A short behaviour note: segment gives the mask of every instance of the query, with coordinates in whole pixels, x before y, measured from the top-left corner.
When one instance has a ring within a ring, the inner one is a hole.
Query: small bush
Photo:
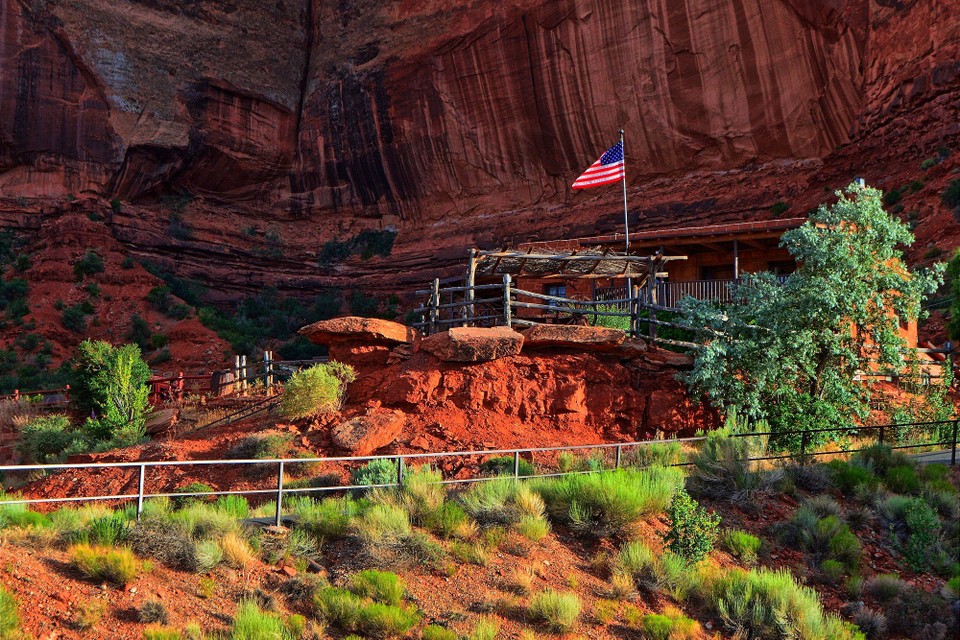
[[[229,638],[233,640],[263,640],[268,638],[279,640],[292,640],[292,636],[278,615],[262,611],[256,604],[250,601],[241,601],[234,616],[232,629]]]
[[[169,615],[165,607],[160,601],[154,600],[148,600],[138,609],[138,618],[141,622],[149,624],[152,623],[157,623],[165,625],[169,623]]]
[[[821,571],[826,582],[833,584],[837,584],[842,578],[845,571],[845,567],[843,563],[836,560],[828,559],[821,564]]]
[[[757,559],[757,554],[761,545],[761,540],[757,537],[750,534],[744,531],[734,530],[726,530],[721,538],[723,546],[734,556],[746,564],[751,565],[755,563]]]
[[[13,639],[17,637],[20,630],[21,621],[18,611],[18,602],[14,595],[9,592],[4,586],[0,585],[0,639]]]
[[[683,640],[696,637],[700,627],[697,622],[687,617],[680,611],[672,607],[666,607],[662,614],[649,614],[642,617],[640,621],[640,627],[645,637],[651,640]]]
[[[868,640],[877,640],[886,637],[887,631],[887,620],[883,613],[874,610],[867,607],[859,607],[853,614],[852,618],[857,627],[862,631]]]
[[[909,588],[908,584],[895,575],[887,574],[881,574],[873,577],[864,582],[862,589],[864,593],[871,596],[881,603],[888,603],[897,598]]]
[[[323,541],[343,537],[347,533],[350,521],[359,511],[357,504],[354,500],[348,497],[326,498],[319,502],[308,499],[297,503],[294,512],[298,519],[297,526],[308,532],[319,541]]]
[[[563,593],[548,589],[534,595],[531,599],[529,607],[529,612],[532,618],[541,621],[550,629],[559,632],[570,631],[581,613],[581,600],[575,593]]]
[[[359,612],[358,626],[360,631],[369,636],[380,638],[388,638],[402,636],[406,634],[420,622],[420,616],[414,607],[401,607],[374,602],[361,608]]]
[[[515,473],[515,462],[513,456],[502,456],[488,459],[481,464],[480,468],[481,472],[490,475],[506,475],[513,476]],[[521,458],[518,462],[518,475],[522,477],[535,475],[535,470],[532,464],[528,461]]]
[[[370,461],[364,465],[351,471],[351,484],[358,486],[375,486],[396,484],[398,480],[398,465],[395,459],[382,458]]]
[[[921,170],[928,170],[937,164],[938,162],[937,158],[934,157],[930,157],[923,160],[921,164]]]
[[[776,638],[791,637],[800,640],[819,640],[825,638],[836,640],[856,640],[858,633],[838,618],[824,613],[816,593],[810,588],[798,585],[787,570],[772,571],[759,569],[747,571],[734,570],[719,576],[714,582],[710,596],[710,604],[719,616],[727,630],[739,637],[756,638]]]
[[[223,552],[223,557],[226,562],[233,567],[242,569],[247,567],[256,559],[256,555],[246,540],[234,532],[229,532],[220,540],[219,544]]]
[[[719,430],[709,433],[699,452],[693,458],[694,468],[687,484],[693,494],[731,502],[747,506],[757,493],[767,491],[777,477],[750,469],[749,446],[745,438],[734,438],[724,431]]]
[[[129,522],[121,515],[116,513],[112,513],[91,520],[87,526],[85,531],[87,540],[93,544],[105,546],[113,546],[126,541],[129,535],[130,527]]]
[[[955,210],[960,209],[960,179],[953,179],[947,186],[941,194],[941,199],[944,205]]]
[[[141,565],[130,550],[122,548],[112,548],[79,544],[71,547],[68,551],[72,565],[87,577],[97,580],[101,580],[113,583],[119,586],[124,586],[137,577],[141,569]]]
[[[499,632],[499,623],[493,618],[486,616],[482,616],[476,623],[471,633],[467,636],[466,640],[495,640]]]
[[[685,490],[681,488],[675,493],[668,512],[670,527],[663,540],[671,550],[692,563],[698,562],[708,555],[713,548],[720,522],[720,516],[709,513],[687,494]]]
[[[548,535],[550,531],[550,525],[546,518],[527,515],[523,515],[516,525],[516,529],[521,535],[530,540],[536,542]]]
[[[386,561],[393,560],[396,554],[403,550],[411,535],[412,531],[407,512],[401,508],[394,505],[382,504],[376,504],[368,509],[351,523],[353,532],[363,545],[368,556],[375,561]]]
[[[367,570],[354,575],[350,582],[350,591],[361,597],[367,597],[384,604],[391,605],[398,605],[402,603],[406,590],[405,585],[401,578],[393,573],[374,570]]]
[[[622,534],[643,515],[663,511],[668,505],[675,490],[681,485],[683,473],[674,468],[667,469],[654,467],[646,470],[624,469],[601,473],[594,473],[538,480],[530,487],[542,496],[550,516],[579,532],[597,536]]]
[[[835,460],[827,463],[827,468],[830,470],[834,486],[840,491],[844,493],[851,493],[861,486],[867,486],[877,481],[870,469],[843,461]]]
[[[790,207],[788,203],[781,201],[777,201],[771,206],[770,210],[774,217],[778,218],[782,216]]]
[[[63,327],[76,333],[83,333],[86,329],[86,314],[80,306],[74,305],[63,310],[61,314],[61,323]]]
[[[194,567],[197,572],[206,572],[211,570],[217,566],[222,562],[224,555],[223,549],[215,540],[205,540],[196,544],[194,555]]]
[[[69,417],[62,415],[50,415],[35,418],[23,427],[17,447],[18,451],[26,460],[41,464],[47,464],[61,462],[65,459],[64,452],[76,444],[83,442],[83,437],[73,429]]]
[[[87,249],[84,255],[74,263],[73,270],[77,280],[81,280],[84,276],[97,274],[104,271],[104,263],[102,258],[97,252],[92,249]]]
[[[438,509],[430,514],[424,519],[423,524],[436,534],[445,538],[449,538],[461,531],[464,526],[468,523],[469,519],[466,513],[460,505],[455,502],[449,501],[443,503]]]
[[[896,493],[907,494],[914,494],[919,492],[920,486],[920,482],[914,467],[907,465],[900,465],[889,468],[884,476],[884,482],[890,490]]]
[[[351,367],[337,363],[315,365],[307,369],[294,373],[285,385],[280,407],[281,414],[288,419],[296,419],[312,417],[320,413],[338,410],[342,404],[346,385],[355,380],[356,376]]]
[[[364,606],[363,600],[348,590],[334,587],[327,587],[318,591],[314,597],[315,608],[322,617],[330,622],[339,626],[345,630],[356,630],[359,624],[360,612]]]
[[[422,632],[422,640],[458,640],[458,635],[453,631],[437,625],[427,625]]]

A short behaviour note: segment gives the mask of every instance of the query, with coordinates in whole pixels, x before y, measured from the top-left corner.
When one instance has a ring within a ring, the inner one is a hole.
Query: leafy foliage
[[[670,528],[664,536],[664,541],[671,550],[692,563],[698,562],[707,556],[713,548],[720,522],[720,516],[708,512],[695,501],[684,489],[680,488],[675,492],[668,511]]]
[[[838,202],[831,206],[821,205],[805,224],[784,234],[781,242],[801,266],[782,283],[770,273],[755,274],[738,285],[735,294],[739,303],[720,307],[711,302],[686,298],[680,303],[685,323],[711,337],[695,350],[695,366],[684,379],[694,393],[706,395],[716,407],[738,406],[749,420],[766,419],[774,431],[842,428],[856,419],[868,416],[870,389],[854,379],[857,371],[871,368],[868,359],[877,361],[879,368],[897,371],[904,369],[903,340],[898,333],[899,326],[920,316],[922,300],[936,289],[942,275],[942,265],[912,272],[905,267],[899,246],[912,244],[914,237],[905,225],[882,210],[880,190],[853,184],[837,194]],[[777,445],[798,449],[800,436],[777,438]],[[829,439],[830,432],[810,434],[810,445]]]
[[[80,344],[75,362],[75,400],[80,410],[93,415],[85,425],[85,431],[94,439],[105,440],[119,436],[133,440],[143,437],[149,390],[146,384],[150,376],[149,368],[141,357],[139,348],[135,345],[124,345],[115,347],[106,342],[86,340]]]
[[[281,414],[288,419],[309,418],[325,411],[333,411],[339,409],[343,400],[346,385],[356,379],[356,374],[350,366],[334,362],[324,364],[318,364],[293,374],[285,386],[280,408]]]

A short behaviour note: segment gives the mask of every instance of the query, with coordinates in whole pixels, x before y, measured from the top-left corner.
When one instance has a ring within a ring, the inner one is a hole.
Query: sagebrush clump
[[[357,376],[351,366],[335,362],[324,364],[318,364],[293,374],[286,384],[281,401],[280,412],[286,419],[298,419],[312,417],[320,413],[340,409],[344,398],[346,385],[355,380]]]

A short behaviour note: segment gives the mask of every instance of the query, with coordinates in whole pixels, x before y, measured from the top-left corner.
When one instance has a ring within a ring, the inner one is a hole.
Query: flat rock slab
[[[421,341],[420,348],[443,361],[471,363],[485,362],[520,354],[524,341],[523,335],[506,327],[479,328],[475,327],[456,327],[444,332],[429,336]]]
[[[623,330],[604,327],[567,325],[537,325],[522,332],[525,347],[530,348],[559,347],[570,347],[597,350],[614,350],[626,340],[626,334]]]
[[[398,323],[381,319],[346,316],[317,322],[299,329],[298,333],[306,337],[315,344],[322,345],[340,344],[344,342],[393,345],[404,343],[416,343],[420,336],[415,329]]]
[[[405,415],[399,411],[377,411],[356,417],[341,423],[334,427],[331,434],[334,444],[339,448],[358,456],[364,456],[372,453],[376,450],[393,442],[401,434],[406,421]]]

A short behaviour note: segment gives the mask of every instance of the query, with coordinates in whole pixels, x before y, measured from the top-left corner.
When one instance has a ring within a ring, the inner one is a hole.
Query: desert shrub
[[[172,627],[157,625],[153,625],[144,629],[143,634],[143,640],[182,640],[183,636],[180,631]]]
[[[689,496],[684,489],[680,488],[675,492],[668,511],[670,528],[664,536],[664,541],[671,550],[692,563],[698,562],[708,555],[713,548],[720,522],[720,516],[708,512]]]
[[[844,493],[851,493],[861,486],[867,486],[877,482],[876,478],[871,470],[863,466],[839,460],[833,460],[826,465],[830,472],[834,486],[840,491]]]
[[[155,600],[146,600],[138,610],[137,614],[140,621],[148,624],[153,623],[157,623],[165,625],[169,623],[169,615],[165,607],[162,602]]]
[[[822,561],[820,569],[825,581],[831,584],[838,584],[845,572],[845,566],[842,562],[831,559]]]
[[[370,486],[389,485],[396,484],[398,480],[398,464],[396,459],[382,458],[369,461],[368,463],[351,471],[351,484],[357,486]]]
[[[420,616],[414,607],[407,606],[403,607],[384,604],[377,602],[363,606],[359,612],[358,626],[360,631],[369,636],[380,638],[388,638],[406,635],[420,620]]]
[[[464,510],[472,517],[482,524],[510,524],[517,521],[521,515],[519,509],[516,505],[515,499],[520,486],[516,481],[510,478],[504,478],[485,482],[475,483],[466,490],[459,498]]]
[[[141,569],[141,564],[129,549],[94,546],[86,544],[72,545],[68,551],[73,566],[87,577],[97,580],[110,582],[120,586],[124,586],[138,575]]]
[[[4,640],[8,639],[12,640],[18,637],[21,623],[18,611],[18,602],[14,595],[9,592],[4,586],[0,585],[0,640]]]
[[[314,597],[314,604],[317,611],[323,618],[347,631],[356,630],[359,624],[360,612],[364,606],[364,600],[346,589],[334,587],[325,587],[317,592]]]
[[[889,629],[892,635],[927,640],[944,640],[955,637],[955,631],[960,625],[960,612],[955,608],[951,609],[940,595],[912,587],[908,587],[885,608]]]
[[[757,537],[750,534],[744,531],[736,530],[726,530],[721,537],[721,542],[726,550],[744,563],[750,565],[755,564],[761,544],[761,540]]]
[[[886,637],[887,631],[887,620],[883,613],[869,608],[861,606],[856,609],[853,613],[852,618],[857,627],[862,631],[868,640],[877,640]]]
[[[437,625],[427,625],[422,632],[422,640],[458,640],[458,635],[453,631]]]
[[[539,621],[552,630],[558,632],[566,632],[572,628],[581,612],[581,601],[577,595],[569,592],[565,593],[547,589],[536,594],[532,597],[529,606],[529,613],[532,618]]]
[[[247,567],[256,559],[256,555],[248,542],[242,537],[234,532],[229,532],[218,542],[223,552],[224,561],[231,566],[242,569]]]
[[[494,618],[487,616],[481,616],[476,623],[471,633],[467,636],[466,640],[495,640],[499,632],[499,624]]]
[[[881,603],[888,603],[897,598],[909,588],[908,584],[895,575],[887,574],[879,574],[865,581],[862,588],[864,593],[871,596]]]
[[[174,490],[175,493],[189,494],[200,493],[212,493],[216,490],[211,486],[205,483],[199,482],[193,482],[186,485],[179,487]],[[182,507],[193,501],[201,501],[212,500],[213,496],[191,496],[187,495],[182,498],[173,498],[173,504],[178,507]]]
[[[953,179],[947,186],[941,194],[941,199],[944,205],[952,209],[956,210],[960,209],[960,179]]]
[[[253,601],[240,601],[235,614],[229,638],[233,640],[262,640],[267,638],[279,640],[293,640],[291,634],[278,615],[262,611]]]
[[[426,516],[423,521],[423,525],[428,528],[436,534],[445,538],[449,538],[459,532],[469,522],[469,518],[463,508],[458,502],[448,501],[440,505],[437,509]]]
[[[214,504],[215,509],[232,517],[238,519],[244,519],[248,517],[249,513],[249,504],[247,499],[240,495],[225,495],[219,497]]]
[[[683,640],[696,637],[700,627],[697,622],[687,617],[678,609],[667,606],[661,614],[646,614],[640,620],[640,626],[645,638],[652,640]]]
[[[611,581],[616,591],[631,591],[638,586],[655,592],[668,593],[676,600],[683,601],[690,592],[700,588],[701,576],[689,566],[685,558],[672,552],[657,555],[645,543],[634,541],[623,546],[611,563],[612,576]],[[620,584],[625,582],[624,578],[629,579],[629,584]]]
[[[195,547],[194,558],[194,569],[199,572],[206,572],[211,570],[217,566],[223,561],[224,553],[220,545],[214,540],[204,540],[197,543]]]
[[[214,505],[198,502],[193,502],[180,509],[168,515],[168,520],[183,527],[190,537],[195,540],[210,538],[220,538],[229,533],[235,533],[239,531],[239,525],[233,513],[218,508]]]
[[[653,466],[669,466],[680,463],[684,457],[681,444],[675,441],[662,442],[638,447],[624,456],[628,464],[642,468]]]
[[[755,494],[767,490],[777,478],[758,471],[751,471],[749,458],[750,452],[747,438],[734,438],[721,429],[710,433],[693,459],[694,468],[688,481],[688,486],[694,495],[729,501],[740,504],[747,504]]]
[[[387,605],[398,605],[402,603],[406,590],[403,580],[394,573],[374,570],[368,570],[355,574],[350,581],[350,591],[361,597],[366,597]]]
[[[169,566],[188,571],[196,571],[196,545],[187,526],[182,523],[173,521],[161,514],[145,514],[139,523],[130,530],[129,542],[138,554],[156,559]]]
[[[77,280],[81,280],[88,275],[94,275],[104,271],[104,263],[102,258],[94,249],[87,249],[84,255],[73,264],[73,270]]]
[[[889,445],[875,444],[866,447],[852,456],[851,463],[868,469],[878,476],[885,476],[890,467],[899,466],[910,466],[914,463],[902,452],[894,451]]]
[[[83,435],[75,430],[71,424],[69,417],[62,415],[37,416],[23,427],[17,447],[18,451],[26,461],[30,461],[41,464],[49,464],[62,462],[66,459],[65,452],[73,448],[85,446]]]
[[[405,546],[412,533],[409,517],[406,511],[398,506],[386,504],[374,504],[351,523],[351,527],[354,534],[364,546],[364,550],[370,558],[376,561],[392,560]]]
[[[358,503],[349,497],[328,498],[318,502],[308,498],[297,503],[294,512],[297,517],[297,527],[306,531],[319,541],[323,541],[341,537],[347,534],[350,521],[359,511]]]
[[[67,329],[76,333],[83,333],[86,329],[87,325],[86,314],[79,306],[75,305],[64,309],[61,313],[61,324]]]
[[[850,530],[848,525],[835,515],[830,515],[820,518],[811,507],[805,504],[798,509],[788,522],[782,524],[778,529],[778,536],[784,544],[797,547],[813,555],[816,560],[832,559],[840,561],[851,570],[856,569],[859,565],[861,546],[857,538]]]
[[[500,456],[491,458],[483,462],[480,467],[481,472],[490,475],[514,475],[514,458],[511,456]],[[521,458],[518,462],[519,476],[531,476],[535,475],[535,470],[532,464],[528,461]]]
[[[516,529],[521,535],[530,540],[535,542],[540,540],[550,533],[550,525],[546,518],[528,515],[522,515],[516,525]]]
[[[682,482],[682,473],[676,468],[654,468],[642,470],[628,469],[539,480],[531,487],[542,496],[550,516],[576,531],[598,536],[624,533],[629,526],[643,515],[665,510],[674,492]]]
[[[920,486],[920,482],[914,467],[907,465],[899,465],[888,468],[884,476],[884,482],[890,490],[896,493],[909,494],[914,494],[919,492]]]
[[[923,498],[894,495],[889,497],[879,505],[878,512],[887,523],[897,540],[899,548],[908,564],[916,570],[923,570],[944,562],[944,552],[940,541],[941,523],[936,511]]]
[[[481,542],[455,542],[450,549],[451,554],[457,559],[465,563],[474,564],[480,566],[486,566],[489,561],[489,555],[486,547]]]
[[[291,449],[293,436],[289,434],[271,433],[273,434],[254,434],[246,437],[230,448],[227,455],[232,458],[243,459],[276,459],[285,457]]]
[[[425,465],[404,475],[402,485],[401,502],[407,510],[413,522],[423,525],[428,519],[432,521],[446,500],[446,487],[442,483],[443,478],[440,472]]]
[[[843,510],[837,501],[829,495],[818,495],[809,498],[803,502],[803,506],[816,514],[818,518],[825,518],[831,516],[838,518],[842,518],[843,514]]]
[[[855,630],[835,616],[825,614],[814,590],[797,584],[788,571],[783,570],[773,571],[760,569],[747,571],[735,570],[719,575],[712,585],[709,603],[721,619],[727,630],[741,637],[756,638],[811,640],[830,638],[837,640],[855,640],[859,636]]]
[[[130,524],[121,514],[111,513],[91,520],[82,533],[89,543],[104,546],[114,546],[127,540],[130,530]]]
[[[337,363],[315,365],[294,373],[285,385],[280,407],[281,414],[287,419],[297,419],[311,417],[324,412],[338,410],[342,404],[347,384],[354,381],[356,377],[354,370],[348,366]]]
[[[845,524],[844,529],[836,533],[829,539],[828,543],[829,559],[837,561],[841,563],[850,570],[855,570],[859,568],[861,551],[861,543]]]

